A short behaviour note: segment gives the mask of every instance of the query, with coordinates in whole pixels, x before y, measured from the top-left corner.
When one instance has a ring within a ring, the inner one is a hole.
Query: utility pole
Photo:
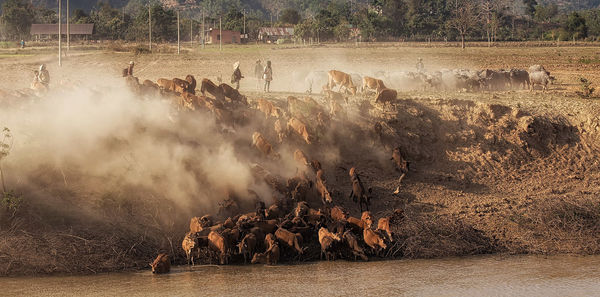
[[[201,36],[202,48],[205,49],[205,25],[204,8],[202,11],[202,34]]]
[[[148,4],[148,8],[149,26],[149,50],[152,51],[152,34],[151,17],[151,7],[149,2]]]
[[[67,53],[69,52],[70,48],[70,31],[69,8],[69,0],[67,0],[66,13],[67,39]]]
[[[58,62],[59,66],[62,66],[62,62],[61,57],[62,59],[61,42],[61,36],[62,38],[61,32],[62,34],[61,29],[62,17],[61,12],[62,8],[61,4],[62,0],[58,0]]]
[[[219,46],[221,52],[222,50],[222,38],[223,40],[222,31],[222,18],[220,15],[219,22]]]
[[[193,21],[190,17],[190,46],[193,47]]]
[[[179,56],[180,52],[180,17],[179,10],[177,10],[177,53]]]
[[[243,10],[243,34],[245,34],[246,23],[245,10]]]

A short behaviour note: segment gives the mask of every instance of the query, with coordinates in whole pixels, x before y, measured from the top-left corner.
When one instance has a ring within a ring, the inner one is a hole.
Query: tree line
[[[357,40],[368,41],[463,41],[467,40],[486,41],[565,40],[597,40],[600,36],[600,8],[567,12],[562,10],[555,4],[541,4],[534,0],[355,0],[348,1],[336,0],[323,1],[311,0],[255,0],[249,1],[229,0],[205,0],[196,5],[166,7],[156,0],[146,4],[139,0],[130,0],[126,7],[117,8],[106,2],[100,2],[89,12],[77,8],[70,12],[70,23],[92,23],[96,26],[92,39],[143,41],[147,39],[148,29],[148,4],[151,12],[153,37],[157,42],[168,42],[176,39],[176,8],[181,12],[181,35],[183,40],[197,37],[201,29],[201,21],[203,16],[207,28],[218,28],[219,17],[224,30],[245,31],[252,40],[257,37],[259,28],[265,26],[294,26],[296,38],[301,40],[332,41],[344,42]],[[35,6],[32,1],[20,0],[5,0],[1,7],[0,26],[0,38],[4,40],[31,39],[29,32],[32,23],[57,23],[57,11],[41,5]]]

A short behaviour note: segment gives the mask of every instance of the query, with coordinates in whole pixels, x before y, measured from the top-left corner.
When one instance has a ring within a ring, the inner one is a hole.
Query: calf
[[[170,271],[170,260],[168,255],[161,252],[153,262],[149,264],[151,267],[153,275],[154,274],[160,274],[169,273]]]
[[[293,233],[287,230],[279,227],[275,233],[275,235],[279,242],[291,248],[296,250],[299,254],[303,254],[303,250],[300,246],[300,245],[302,241],[302,236],[298,233]]]

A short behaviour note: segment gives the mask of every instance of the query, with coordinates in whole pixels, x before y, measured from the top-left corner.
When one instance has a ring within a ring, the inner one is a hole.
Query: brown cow
[[[325,179],[324,178],[323,173],[324,175],[323,170],[318,170],[316,174],[316,188],[318,192],[319,192],[321,196],[322,202],[325,205],[333,202],[331,195],[328,189],[327,188],[327,184]]]
[[[282,124],[280,119],[277,119],[274,123],[274,129],[277,134],[279,143],[282,143],[287,134],[287,127]]]
[[[280,251],[279,247],[277,243],[275,243],[264,253],[256,253],[252,259],[251,263],[253,264],[260,263],[271,265],[276,265],[279,259],[280,255]]]
[[[157,85],[161,88],[168,91],[175,91],[175,85],[173,81],[165,78],[159,78],[157,81]]]
[[[279,221],[275,219],[272,219],[268,220],[264,220],[258,221],[254,223],[254,226],[260,228],[263,232],[264,234],[268,234],[274,232],[277,227],[278,222]]]
[[[341,206],[335,206],[331,209],[330,214],[331,218],[335,221],[345,221],[347,220],[349,215],[348,214]]]
[[[400,184],[408,172],[409,170],[409,162],[406,161],[401,151],[400,147],[396,147],[393,151],[392,156],[390,160],[393,160],[394,166],[395,164],[395,169],[401,173],[401,175],[398,180],[398,185],[399,183]],[[400,190],[399,191],[399,184],[398,186],[394,194],[398,194]]]
[[[278,243],[275,243],[266,251],[267,255],[267,264],[270,265],[275,265],[278,263],[280,256],[280,249]]]
[[[280,108],[274,106],[272,102],[268,100],[260,98],[257,101],[257,106],[259,110],[265,114],[265,118],[268,119],[270,115],[276,118],[280,118],[284,115]]]
[[[207,228],[213,225],[213,223],[212,216],[208,215],[206,215],[202,217],[193,217],[190,221],[190,232],[195,233],[202,231],[205,228]]]
[[[364,75],[362,84],[363,82],[362,88],[364,93],[368,90],[374,90],[378,95],[383,89],[387,89],[382,80],[366,76],[365,77]]]
[[[277,240],[275,236],[271,233],[270,233],[266,235],[264,240],[265,246],[267,250],[271,249],[271,247],[277,244]]]
[[[361,214],[363,211],[363,203],[366,207],[366,210],[369,211],[370,202],[370,198],[367,194],[361,181],[359,176],[354,167],[352,167],[349,173],[352,185],[352,190],[350,196],[354,202],[359,203]],[[369,193],[371,190],[369,188]]]
[[[385,106],[389,103],[394,103],[397,99],[397,92],[396,90],[388,89],[382,89],[377,95],[375,101],[375,103],[383,104]]]
[[[241,241],[238,245],[238,250],[239,254],[243,254],[244,258],[244,263],[248,263],[247,262],[248,259],[252,259],[256,247],[257,241],[257,240],[256,236],[252,233],[248,233]]]
[[[347,221],[352,227],[355,231],[361,231],[364,229],[364,225],[365,225],[363,221],[357,218],[349,216],[347,220]]]
[[[314,137],[308,133],[307,127],[303,122],[298,119],[294,117],[292,117],[288,122],[288,129],[289,129],[295,132],[303,138],[307,144],[312,144],[313,138]]]
[[[308,166],[310,165],[310,164],[306,155],[300,149],[296,149],[294,152],[294,159],[303,169]]]
[[[368,228],[372,227],[373,223],[373,217],[370,211],[363,211],[361,215],[361,220],[364,224],[362,225],[366,228]]]
[[[392,242],[393,242],[393,234],[391,231],[390,222],[391,218],[389,217],[379,218],[376,231],[380,231],[383,234],[384,231],[387,236],[389,241]]]
[[[287,230],[279,227],[275,233],[275,235],[279,242],[291,248],[296,250],[299,254],[303,254],[303,249],[299,246],[302,242],[302,236],[298,233],[293,233]]]
[[[365,261],[368,261],[368,257],[365,254],[363,249],[359,246],[357,238],[352,233],[349,229],[348,231],[347,231],[343,234],[343,238],[344,238],[348,246],[352,252],[355,258],[355,261],[357,256],[361,258]]]
[[[177,78],[173,78],[172,80],[174,85],[174,90],[175,92],[180,94],[184,92],[186,92],[193,93],[191,92],[190,91],[190,84],[188,81]]]
[[[210,80],[206,78],[202,80],[201,87],[201,91],[202,95],[206,96],[206,92],[207,92],[215,97],[218,101],[223,102],[225,99],[224,92],[223,94],[223,89],[220,88]]]
[[[197,249],[197,241],[195,237],[195,233],[189,232],[184,236],[183,242],[182,240],[182,247],[186,254],[187,262],[188,265],[190,265],[190,260],[192,265],[196,265],[194,263],[194,257],[192,252]]]
[[[335,240],[338,241],[342,240],[341,239],[339,235],[333,233],[328,229],[324,227],[321,227],[318,232],[318,234],[319,242],[322,238],[326,237],[330,237]]]
[[[313,169],[315,172],[315,173],[320,170],[322,169],[321,163],[317,160],[312,160],[310,164]]]
[[[374,250],[377,251],[380,249],[386,249],[387,247],[381,235],[369,228],[365,228],[363,231],[363,239],[366,244]]]
[[[319,236],[319,242],[321,247],[320,260],[321,258],[322,260],[324,253],[327,261],[334,260],[335,260],[335,254],[333,250],[335,249],[335,243],[336,241],[331,237],[327,236],[323,237]]]
[[[353,82],[350,75],[340,71],[334,70],[332,70],[328,72],[329,79],[328,77],[328,88],[331,89],[337,84],[339,85],[338,91],[340,91],[343,86],[346,90],[351,90],[349,91],[353,94],[351,95],[356,95],[356,91],[357,89],[353,83]]]
[[[224,236],[214,231],[211,231],[208,236],[209,243],[209,247],[213,250],[219,253],[219,258],[221,266],[222,265],[227,264],[228,260],[228,256],[227,252],[229,249],[228,244],[227,246],[227,241],[224,237]]]
[[[169,273],[170,271],[170,260],[168,255],[163,253],[160,253],[155,260],[151,263],[150,264],[152,271],[153,274],[160,274]]]
[[[265,218],[268,219],[275,219],[280,218],[283,214],[283,212],[279,206],[280,205],[274,204],[267,209],[265,209]]]
[[[254,132],[252,136],[253,141],[252,144],[254,146],[267,157],[271,157],[275,159],[279,159],[280,155],[279,154],[274,152],[271,144],[263,137],[261,133],[257,132]]]
[[[294,208],[293,213],[295,217],[299,217],[303,216],[307,214],[310,208],[306,202],[302,201],[303,202],[298,202],[296,207]]]
[[[247,98],[239,93],[239,91],[234,88],[233,88],[227,84],[224,83],[218,86],[221,88],[225,97],[231,99],[232,102],[237,102],[242,103],[242,104],[247,106],[248,105]]]

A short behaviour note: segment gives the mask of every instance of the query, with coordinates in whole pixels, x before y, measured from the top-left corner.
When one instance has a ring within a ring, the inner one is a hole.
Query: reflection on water
[[[0,295],[5,296],[203,296],[402,296],[600,296],[600,256],[577,257],[573,256],[542,257],[538,256],[486,256],[479,257],[425,260],[412,260],[369,262],[347,262],[343,261],[273,266],[252,265],[242,266],[217,266],[175,267],[169,275],[153,275],[148,271],[133,273],[118,273],[87,276],[23,278],[0,278]]]

